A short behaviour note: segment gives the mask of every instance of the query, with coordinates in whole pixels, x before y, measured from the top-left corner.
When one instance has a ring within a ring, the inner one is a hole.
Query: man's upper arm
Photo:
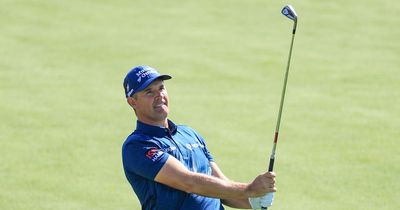
[[[191,178],[190,180],[191,174],[194,172],[191,172],[180,162],[174,157],[173,156],[169,156],[167,160],[161,169],[158,173],[155,178],[155,181],[169,186],[173,188],[188,192],[189,190],[188,186],[190,186]]]

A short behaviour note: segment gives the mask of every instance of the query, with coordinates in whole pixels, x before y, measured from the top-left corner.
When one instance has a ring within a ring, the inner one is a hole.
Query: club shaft
[[[293,46],[297,21],[295,21],[294,24],[291,42],[288,59],[285,75],[284,80],[282,92],[281,97],[279,110],[278,115],[275,132],[274,141],[273,147],[270,160],[269,171],[273,171],[273,169],[275,157],[277,142],[278,142],[279,132],[282,114],[284,102],[286,91],[288,78],[291,60],[291,58]]]
[[[288,78],[291,59],[292,51],[294,40],[297,25],[297,21],[294,21],[292,36],[289,53],[287,65],[285,74],[283,87],[281,97],[279,110],[276,127],[275,131],[274,140],[272,151],[270,158],[268,170],[270,172],[272,172],[274,166],[276,149],[279,135],[279,131],[282,113],[284,102]],[[267,207],[261,207],[262,210],[267,210]]]

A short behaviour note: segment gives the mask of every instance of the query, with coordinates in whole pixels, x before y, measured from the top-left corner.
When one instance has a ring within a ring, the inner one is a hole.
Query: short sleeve
[[[123,145],[122,152],[123,164],[125,171],[131,172],[151,180],[153,180],[166,162],[168,158],[169,154],[162,151],[158,145],[151,141],[137,141],[133,140],[133,141],[127,143]]]

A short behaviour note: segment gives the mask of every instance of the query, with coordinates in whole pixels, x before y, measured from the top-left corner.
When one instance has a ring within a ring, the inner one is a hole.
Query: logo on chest
[[[196,148],[203,148],[204,146],[200,144],[196,143],[193,143],[191,144],[188,143],[185,145],[187,149],[192,150]]]

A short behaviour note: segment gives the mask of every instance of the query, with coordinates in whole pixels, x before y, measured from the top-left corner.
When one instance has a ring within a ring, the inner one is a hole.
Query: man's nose
[[[161,97],[165,96],[164,95],[163,91],[160,90],[155,92],[157,93],[155,94],[156,98]]]

